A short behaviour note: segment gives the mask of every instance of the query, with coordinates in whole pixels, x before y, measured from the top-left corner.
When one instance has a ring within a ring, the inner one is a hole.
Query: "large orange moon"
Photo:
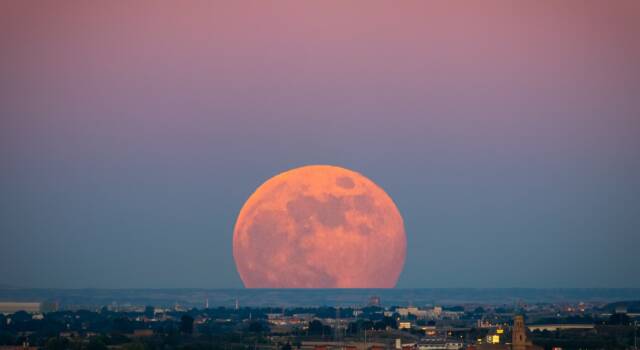
[[[278,174],[265,182],[249,197],[239,213],[233,234],[233,254],[239,274],[245,286],[249,288],[390,288],[395,286],[404,265],[406,248],[406,241],[403,220],[395,204],[382,188],[361,174],[341,167],[325,165],[312,165],[297,168]]]

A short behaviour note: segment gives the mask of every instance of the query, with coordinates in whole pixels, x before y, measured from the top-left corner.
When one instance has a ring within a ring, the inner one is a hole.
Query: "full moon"
[[[361,174],[341,167],[325,165],[311,165],[297,168],[278,174],[265,182],[249,197],[238,215],[233,236],[233,254],[239,274],[245,286],[249,288],[390,288],[395,286],[405,261],[406,241],[403,220],[395,204],[382,188]]]

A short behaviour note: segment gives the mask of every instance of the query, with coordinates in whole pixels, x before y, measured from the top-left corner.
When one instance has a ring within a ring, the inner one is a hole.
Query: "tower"
[[[526,334],[526,330],[524,322],[524,317],[521,315],[516,315],[514,318],[514,322],[512,332],[512,350],[525,350],[533,344],[527,341]]]

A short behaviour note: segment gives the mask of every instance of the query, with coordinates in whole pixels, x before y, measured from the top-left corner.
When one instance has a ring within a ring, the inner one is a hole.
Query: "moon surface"
[[[406,248],[406,239],[402,217],[392,199],[376,184],[361,174],[341,167],[325,165],[312,165],[297,168],[278,174],[265,182],[250,196],[239,213],[233,234],[233,254],[239,274],[245,286],[249,288],[390,288],[395,286],[404,265]]]

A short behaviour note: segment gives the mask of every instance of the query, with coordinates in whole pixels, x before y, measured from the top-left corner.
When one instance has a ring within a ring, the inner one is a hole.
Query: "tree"
[[[452,306],[450,307],[445,307],[445,310],[449,311],[458,312],[462,312],[464,311],[464,307],[460,306]]]
[[[113,326],[112,326],[114,331],[124,333],[130,333],[133,331],[133,327],[132,323],[128,318],[124,317],[120,317],[113,320]]]
[[[359,321],[349,323],[347,329],[347,333],[353,335],[359,334],[364,331],[366,330],[370,330],[374,329],[374,322],[369,320],[357,320]]]
[[[249,332],[259,333],[268,331],[268,327],[266,327],[262,322],[256,321],[254,321],[250,323],[249,328]]]
[[[374,324],[374,328],[377,330],[383,330],[387,328],[387,327],[395,329],[398,327],[396,319],[392,318],[393,317],[384,316],[382,320],[378,321]]]
[[[313,335],[330,335],[331,333],[331,328],[328,326],[323,325],[319,320],[314,320],[309,323],[308,334]]]
[[[183,333],[187,334],[191,334],[193,333],[193,329],[194,319],[189,315],[183,315],[181,318],[180,331]]]
[[[50,338],[47,342],[45,346],[46,350],[64,350],[68,349],[70,344],[69,343],[68,339],[64,338],[56,337],[54,338]]]
[[[16,345],[16,343],[17,339],[16,339],[15,335],[7,331],[0,331],[0,345]]]
[[[137,342],[133,343],[125,344],[123,347],[124,350],[145,350],[145,347],[143,343],[139,342]]]
[[[350,322],[348,325],[347,329],[347,333],[353,335],[358,333],[360,326],[358,322]]]
[[[292,347],[290,343],[288,342],[282,346],[281,349],[282,350],[292,350]]]
[[[324,325],[318,320],[314,320],[309,323],[309,327],[308,330],[309,334],[322,334]]]
[[[15,323],[27,322],[32,320],[32,316],[28,313],[24,311],[16,311],[11,317],[12,322]]]
[[[376,330],[385,330],[386,328],[386,327],[385,323],[381,320],[380,321],[376,321],[373,328]]]
[[[629,317],[626,313],[616,313],[612,314],[607,322],[608,325],[630,325],[631,321]]]
[[[107,350],[107,347],[103,341],[97,338],[92,338],[87,345],[85,349],[86,350]]]

